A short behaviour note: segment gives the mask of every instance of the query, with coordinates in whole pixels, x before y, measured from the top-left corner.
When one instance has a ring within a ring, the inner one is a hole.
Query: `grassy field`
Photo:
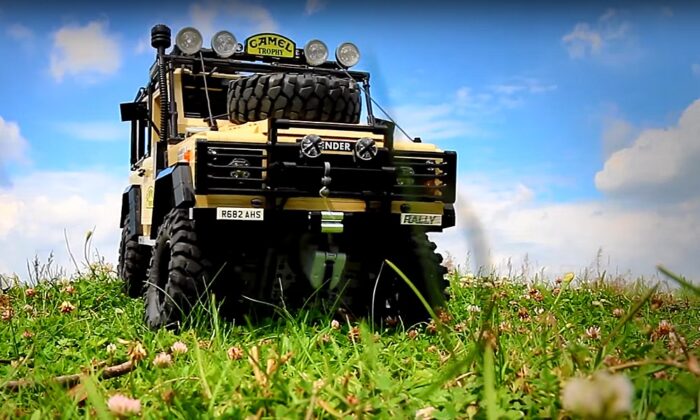
[[[430,324],[376,331],[365,323],[346,322],[316,309],[280,315],[273,320],[253,325],[220,321],[215,317],[199,316],[200,322],[178,333],[147,330],[142,321],[143,303],[120,294],[121,285],[110,273],[98,270],[73,282],[45,281],[31,287],[16,286],[0,296],[0,418],[113,417],[118,414],[157,418],[356,418],[531,418],[535,417],[646,418],[699,418],[700,390],[700,299],[689,291],[664,292],[639,285],[621,285],[567,278],[547,285],[451,274],[449,309]]]

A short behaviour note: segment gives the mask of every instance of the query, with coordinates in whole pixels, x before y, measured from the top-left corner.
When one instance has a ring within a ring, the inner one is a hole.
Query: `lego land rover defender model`
[[[158,52],[145,86],[139,89],[133,102],[121,104],[121,119],[131,123],[130,185],[123,194],[120,225],[122,229],[118,273],[129,296],[145,296],[145,322],[153,328],[177,326],[198,301],[214,294],[224,310],[239,314],[261,306],[304,304],[311,296],[356,316],[371,316],[373,321],[391,318],[408,323],[427,319],[428,311],[411,288],[385,261],[395,264],[434,309],[445,303],[445,270],[433,244],[426,235],[454,225],[456,154],[419,141],[394,141],[395,123],[374,117],[368,73],[348,69],[360,61],[357,46],[345,42],[336,49],[336,61],[329,61],[326,44],[314,39],[299,49],[291,39],[272,33],[256,34],[239,44],[232,33],[223,30],[213,36],[210,49],[202,47],[202,36],[194,27],[180,30],[171,51],[170,28],[159,24],[151,30],[151,44]],[[368,122],[360,123],[361,113]],[[367,108],[362,112],[362,97]]]

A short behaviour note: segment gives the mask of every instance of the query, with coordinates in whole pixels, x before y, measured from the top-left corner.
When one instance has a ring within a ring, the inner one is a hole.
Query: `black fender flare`
[[[444,205],[443,215],[443,219],[442,228],[445,229],[456,225],[456,217],[455,212],[454,205],[449,203]]]
[[[142,233],[141,220],[141,185],[129,185],[122,195],[122,200],[120,222],[120,227],[125,228],[126,216],[130,214],[130,232],[134,232],[140,235]]]
[[[173,208],[183,209],[193,207],[195,203],[195,196],[191,169],[189,164],[180,162],[172,166],[165,169],[160,172],[155,181],[151,233],[152,240],[156,238],[158,229],[166,215]]]

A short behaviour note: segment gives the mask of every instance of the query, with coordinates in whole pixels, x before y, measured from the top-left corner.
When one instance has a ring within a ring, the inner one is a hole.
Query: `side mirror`
[[[129,102],[127,103],[121,103],[120,106],[121,117],[121,121],[129,121],[148,120],[148,111],[147,106],[145,102]]]

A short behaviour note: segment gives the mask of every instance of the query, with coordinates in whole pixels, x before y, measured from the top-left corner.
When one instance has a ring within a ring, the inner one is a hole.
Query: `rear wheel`
[[[132,232],[131,225],[131,215],[127,215],[122,232],[119,253],[119,258],[117,271],[118,275],[124,282],[124,290],[127,295],[133,298],[141,297],[143,294],[151,248],[138,243],[138,236],[136,232]]]
[[[148,283],[146,291],[145,314],[145,321],[150,328],[156,329],[161,327],[174,328],[190,313],[194,305],[208,294],[210,264],[203,256],[200,243],[193,221],[189,219],[187,209],[173,209],[166,216],[158,232],[148,272]]]

